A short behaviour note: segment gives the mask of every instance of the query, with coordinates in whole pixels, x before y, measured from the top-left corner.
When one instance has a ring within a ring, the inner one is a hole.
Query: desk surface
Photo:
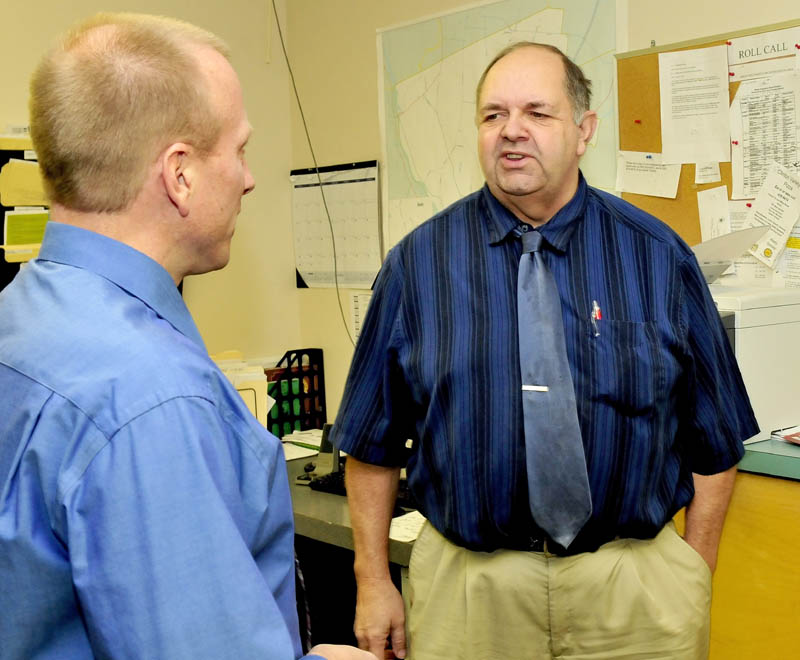
[[[295,477],[303,473],[303,465],[310,459],[297,459],[287,462],[296,533],[302,536],[352,550],[353,546],[352,528],[346,498],[342,496],[312,490],[307,486],[295,485]],[[403,566],[408,566],[413,542],[405,542],[390,540],[389,549],[389,561]]]

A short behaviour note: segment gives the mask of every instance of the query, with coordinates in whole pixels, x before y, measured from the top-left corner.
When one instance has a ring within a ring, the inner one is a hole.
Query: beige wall
[[[27,78],[39,55],[55,34],[75,20],[99,9],[143,11],[173,15],[212,29],[231,44],[234,63],[242,79],[248,111],[255,131],[247,154],[257,182],[256,191],[245,200],[233,244],[231,265],[223,271],[187,280],[185,296],[211,352],[238,347],[249,357],[280,355],[288,348],[321,347],[325,353],[328,409],[331,420],[337,410],[352,351],[332,289],[296,290],[294,276],[289,169],[312,165],[279,45],[269,2],[246,0],[140,0],[136,1],[50,0],[5,0],[1,15],[6,33],[0,44],[4,90],[0,98],[0,131],[8,123],[26,123]],[[317,158],[320,165],[380,158],[377,88],[376,30],[476,3],[453,0],[277,0],[295,74]],[[630,50],[649,47],[651,40],[663,44],[798,18],[796,0],[763,0],[756,4],[723,0],[616,0],[628,27],[621,41]],[[348,292],[343,291],[342,302],[348,324],[350,311]]]
[[[5,31],[0,47],[3,92],[0,96],[0,132],[9,124],[27,124],[27,82],[35,63],[56,35],[76,21],[97,11],[135,11],[165,14],[193,22],[218,34],[231,45],[233,63],[241,77],[247,110],[254,129],[247,155],[256,180],[256,191],[245,199],[233,243],[231,264],[222,272],[186,279],[184,295],[211,352],[238,347],[250,356],[281,355],[287,348],[296,346],[300,336],[298,297],[294,284],[288,177],[290,165],[288,74],[276,39],[270,2],[246,0],[207,1],[187,0],[71,0],[67,3],[60,0],[4,0],[0,13]],[[277,1],[285,23],[285,0]]]
[[[395,1],[351,0],[289,0],[287,4],[291,61],[317,161],[321,165],[380,159],[376,30],[463,6],[462,0],[411,0]],[[300,291],[299,303],[302,343],[306,346],[322,347],[324,352],[328,415],[331,422],[338,408],[353,350],[338,307],[335,291],[327,289],[305,289]],[[292,106],[292,168],[301,168],[313,165],[294,100]],[[341,290],[341,299],[346,321],[350,325],[350,290]]]
[[[683,41],[792,20],[800,19],[800,7],[796,0],[761,0],[754,2],[739,0],[662,0],[628,0],[628,46],[630,50],[649,48],[653,39],[659,45]]]

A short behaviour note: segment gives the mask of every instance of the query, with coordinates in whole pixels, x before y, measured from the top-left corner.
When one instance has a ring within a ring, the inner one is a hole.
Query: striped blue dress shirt
[[[521,246],[516,234],[519,222],[485,187],[449,207],[409,234],[388,254],[380,274],[353,361],[332,438],[340,448],[364,462],[389,466],[407,465],[409,487],[429,521],[452,542],[476,550],[529,547],[531,539],[543,536],[528,510],[518,347],[516,283]],[[614,537],[652,538],[693,496],[692,472],[711,475],[734,466],[743,455],[743,441],[758,430],[737,365],[714,304],[690,248],[666,225],[622,200],[587,186],[582,176],[574,198],[541,228],[545,244],[544,256],[558,286],[593,501],[593,514],[570,548],[570,553],[592,549]],[[599,306],[601,318],[593,322],[592,310]]]

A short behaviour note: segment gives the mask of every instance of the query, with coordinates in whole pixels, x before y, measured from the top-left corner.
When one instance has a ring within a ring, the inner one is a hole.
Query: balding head
[[[559,49],[552,45],[526,41],[521,41],[510,45],[500,51],[487,66],[481,76],[476,87],[476,109],[480,107],[480,97],[487,74],[498,61],[510,54],[523,48],[538,48],[543,49],[559,56],[564,67],[564,80],[566,92],[571,104],[575,122],[579,123],[584,113],[590,109],[591,97],[591,81],[586,78],[580,68]]]

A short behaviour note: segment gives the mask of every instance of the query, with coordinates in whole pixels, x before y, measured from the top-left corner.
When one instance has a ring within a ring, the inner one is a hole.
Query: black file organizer
[[[288,350],[275,367],[264,369],[268,379],[268,394],[277,401],[268,414],[268,429],[279,438],[298,430],[321,429],[327,421],[325,395],[323,351],[317,348]]]

